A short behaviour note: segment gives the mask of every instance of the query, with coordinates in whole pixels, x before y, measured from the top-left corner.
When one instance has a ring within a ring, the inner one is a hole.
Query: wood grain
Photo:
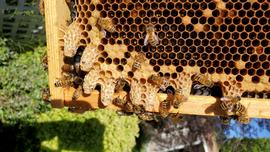
[[[64,106],[64,92],[62,88],[56,88],[54,85],[56,78],[60,78],[61,76],[61,66],[63,63],[63,59],[62,50],[60,49],[59,42],[60,37],[59,32],[59,28],[62,24],[62,26],[66,26],[66,22],[69,18],[68,14],[70,13],[65,2],[65,0],[44,0],[45,12],[46,32],[47,46],[48,64],[49,80],[49,84],[52,102],[52,106],[55,107],[60,108]]]
[[[218,116],[224,115],[223,111],[219,108],[219,106],[220,100],[216,98],[209,96],[197,96],[191,95],[188,100],[187,102],[182,103],[182,104],[179,109],[177,109],[171,108],[171,113],[178,113],[192,115]],[[242,98],[240,102],[248,108],[248,117],[255,118],[270,118],[270,101],[267,99],[260,99]],[[65,105],[68,106],[80,105],[81,106],[88,110],[92,108],[94,109],[103,108],[104,108],[100,102],[99,97],[100,96],[98,91],[94,91],[90,96],[82,96],[77,100],[79,101],[72,102],[71,100],[74,90],[75,89],[72,88],[65,90]],[[166,94],[159,93],[158,96],[154,110],[151,112],[159,112],[159,109],[158,109],[160,101],[166,99]],[[105,108],[117,110],[121,110],[122,109],[118,107],[111,104]],[[127,94],[124,92],[120,92],[122,93],[115,94],[114,97],[120,96],[124,96]]]

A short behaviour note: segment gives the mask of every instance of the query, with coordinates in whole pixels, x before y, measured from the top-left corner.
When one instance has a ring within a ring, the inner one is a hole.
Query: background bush
[[[0,56],[1,60],[0,67],[0,141],[0,151],[108,151],[113,152],[126,151],[124,152],[132,151],[135,145],[139,130],[137,117],[133,116],[129,116],[121,117],[117,115],[115,111],[106,110],[90,111],[83,114],[68,113],[67,109],[51,109],[49,104],[42,102],[40,89],[47,87],[47,75],[41,64],[41,58],[45,53],[45,47],[38,47],[33,49],[33,51],[16,51],[7,45],[7,40],[0,39]]]
[[[28,119],[28,120],[32,119],[35,114],[48,110],[49,106],[46,105],[41,99],[41,94],[40,90],[47,86],[47,74],[43,69],[41,65],[40,60],[41,56],[45,53],[45,47],[37,47],[34,51],[30,51],[18,54],[13,53],[12,59],[6,60],[0,67],[0,104],[0,118],[3,123],[15,123],[18,121]],[[2,46],[0,50],[6,50],[3,52],[1,52],[1,56],[8,56],[12,51],[6,46]],[[1,40],[0,43],[4,44],[3,41],[5,40]]]

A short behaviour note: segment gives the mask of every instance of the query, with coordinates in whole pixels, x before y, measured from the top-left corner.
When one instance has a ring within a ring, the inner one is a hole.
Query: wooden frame
[[[69,89],[57,88],[53,85],[56,79],[61,77],[61,66],[63,63],[63,56],[59,44],[60,35],[59,34],[59,26],[65,26],[66,22],[69,18],[69,10],[64,0],[44,0],[45,8],[45,12],[46,28],[48,61],[49,69],[49,83],[51,95],[52,102],[52,106],[59,108],[66,106],[72,106],[76,104],[86,108],[86,110],[90,108],[101,108],[98,102],[99,100],[99,92],[93,92],[91,96],[83,97],[85,96],[80,97],[76,103],[71,101],[72,94],[74,91],[73,87]],[[179,109],[174,109],[170,112],[177,113],[187,114],[194,115],[201,115],[214,116],[223,115],[222,111],[219,110],[218,104],[219,102],[216,98],[207,96],[190,96],[187,102],[184,102]],[[270,118],[270,100],[266,99],[262,99],[242,98],[241,103],[247,107],[248,111],[248,117],[265,118]],[[159,101],[165,100],[167,95],[163,94],[158,94]],[[120,109],[113,105],[109,105],[107,108],[116,109]],[[154,112],[158,112],[158,108],[159,104],[156,104]],[[121,91],[120,96],[125,94]],[[115,96],[119,95],[115,93]]]

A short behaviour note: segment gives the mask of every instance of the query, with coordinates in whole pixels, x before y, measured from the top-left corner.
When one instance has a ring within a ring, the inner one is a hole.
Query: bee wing
[[[146,36],[144,40],[144,46],[146,46],[148,44],[149,34],[146,34]]]
[[[159,43],[160,39],[159,38],[155,33],[153,33],[153,37],[154,37],[156,42]]]
[[[203,85],[197,84],[196,85],[195,84],[193,88],[195,89],[199,89],[203,87]]]
[[[223,97],[220,99],[222,102],[227,102],[231,100],[225,97]]]

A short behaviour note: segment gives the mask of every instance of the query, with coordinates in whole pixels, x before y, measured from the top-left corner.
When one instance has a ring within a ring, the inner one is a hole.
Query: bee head
[[[152,25],[148,26],[146,28],[147,33],[148,32],[154,32],[155,31],[155,27]]]

